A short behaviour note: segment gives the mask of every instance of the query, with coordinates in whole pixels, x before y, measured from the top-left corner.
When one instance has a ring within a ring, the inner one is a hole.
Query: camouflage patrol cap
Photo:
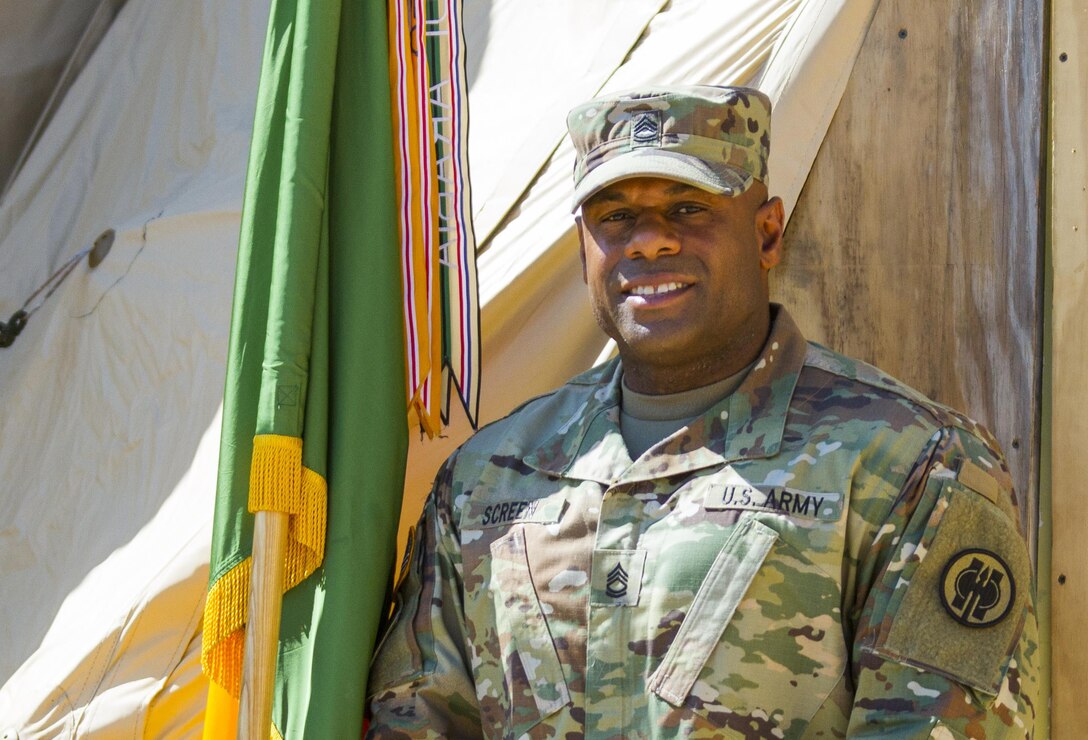
[[[651,176],[677,180],[712,192],[733,196],[743,194],[756,179],[766,183],[771,106],[768,96],[752,88],[701,86],[651,87],[595,98],[571,110],[566,121],[576,152],[572,211],[602,188],[630,177]]]

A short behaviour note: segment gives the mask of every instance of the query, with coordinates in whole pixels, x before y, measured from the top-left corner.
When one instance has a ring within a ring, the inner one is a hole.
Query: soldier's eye
[[[689,215],[701,212],[705,210],[705,207],[697,204],[682,204],[676,208],[676,213],[683,215]]]
[[[618,210],[606,213],[601,216],[599,220],[603,223],[608,222],[620,222],[630,218],[630,213],[625,210]]]

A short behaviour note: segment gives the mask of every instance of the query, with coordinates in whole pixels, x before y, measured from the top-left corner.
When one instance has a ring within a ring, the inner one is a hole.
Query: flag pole
[[[248,621],[246,630],[237,737],[241,740],[268,740],[270,735],[274,687],[284,580],[284,568],[289,516],[286,512],[256,511],[254,526]]]

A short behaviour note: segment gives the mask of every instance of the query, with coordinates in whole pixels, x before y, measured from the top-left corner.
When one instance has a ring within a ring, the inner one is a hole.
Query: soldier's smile
[[[659,308],[676,303],[679,298],[690,295],[694,282],[693,278],[671,274],[657,274],[648,276],[642,276],[622,281],[620,289],[624,302],[634,309],[651,308]]]

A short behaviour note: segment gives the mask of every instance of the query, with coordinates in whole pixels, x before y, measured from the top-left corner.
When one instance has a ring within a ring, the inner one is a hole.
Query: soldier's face
[[[765,188],[758,183],[738,198],[716,195],[675,181],[658,178],[632,178],[607,187],[585,202],[578,223],[584,277],[598,324],[617,342],[629,378],[644,374],[660,379],[635,390],[666,393],[707,384],[742,368],[756,357],[765,339],[769,321],[767,273],[780,259],[784,209],[778,197],[767,201]]]

